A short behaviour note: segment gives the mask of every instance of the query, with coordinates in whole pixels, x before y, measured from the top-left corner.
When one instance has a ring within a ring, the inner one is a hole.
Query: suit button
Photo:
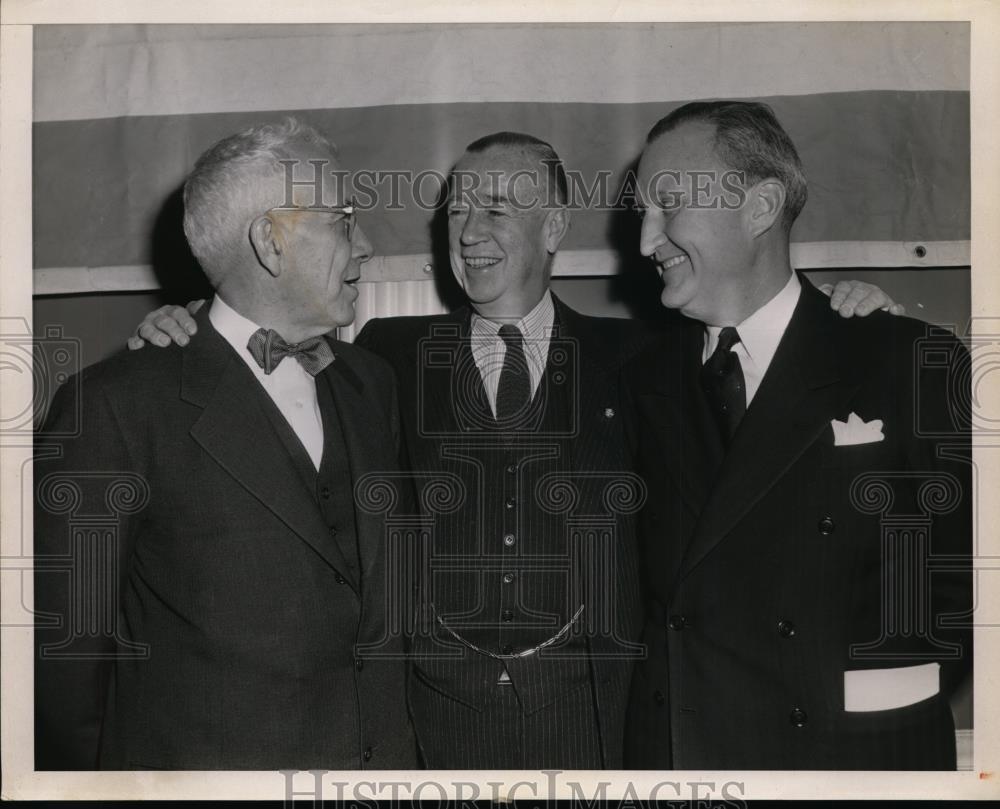
[[[516,503],[516,498],[510,496],[505,502],[505,507],[509,510],[515,509]]]
[[[513,654],[513,646],[510,644],[505,644],[500,651],[504,655],[509,655]]]
[[[335,580],[338,584],[342,585],[346,583],[346,579],[340,574],[338,572],[335,576]]]
[[[370,761],[372,757],[372,751],[371,747],[366,747],[363,753],[363,758],[365,762]]]
[[[833,533],[835,528],[835,524],[832,518],[828,516],[824,516],[818,523],[818,529],[821,535],[827,536]]]
[[[512,572],[508,572],[503,575],[502,580],[504,584],[509,584],[513,582],[515,578],[515,574]]]
[[[674,614],[676,615],[671,615],[668,621],[668,625],[670,629],[677,631],[684,629],[687,623],[686,618],[682,615]]]
[[[791,712],[789,718],[792,725],[799,728],[805,726],[807,719],[807,714],[800,709],[794,708]]]
[[[324,500],[328,500],[331,496],[331,491],[329,487],[323,487],[321,491],[321,496]]]
[[[506,468],[507,473],[512,474],[516,474],[518,470],[517,464],[509,464]]]
[[[506,534],[503,538],[503,542],[505,546],[510,547],[514,545],[516,540],[514,534]]]
[[[514,616],[512,610],[503,610],[501,616],[503,622],[508,623],[512,622]]]
[[[661,690],[655,690],[653,696],[654,702],[658,705],[663,705],[665,702],[665,696]]]
[[[362,671],[364,664],[363,660],[360,658],[355,659],[355,667],[358,672]]]
[[[782,620],[778,623],[777,628],[779,635],[784,638],[790,638],[794,636],[796,632],[794,624],[789,621]]]
[[[331,535],[335,537],[338,533],[338,528],[335,526],[330,526],[329,530]]]

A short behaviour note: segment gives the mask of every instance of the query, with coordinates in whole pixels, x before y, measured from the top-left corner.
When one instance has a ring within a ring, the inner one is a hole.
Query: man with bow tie
[[[366,351],[324,336],[354,319],[355,282],[372,249],[340,184],[336,149],[320,133],[291,119],[226,137],[202,155],[184,186],[185,234],[217,294],[198,316],[202,337],[187,350],[125,353],[86,369],[78,382],[58,392],[36,453],[36,608],[39,612],[36,669],[36,768],[41,769],[406,769],[416,765],[416,750],[406,711],[400,638],[385,640],[386,553],[383,516],[355,507],[355,488],[367,473],[392,473],[398,468],[399,420],[393,374],[384,362]],[[317,179],[285,191],[286,166]],[[367,657],[359,651],[367,643],[394,654]],[[81,428],[75,436],[66,428],[79,413]]]
[[[639,519],[640,550],[648,597],[644,637],[650,655],[637,666],[629,712],[626,765],[644,769],[955,769],[956,749],[949,697],[971,662],[971,498],[968,353],[954,337],[917,321],[876,312],[870,318],[846,320],[833,313],[824,297],[791,270],[788,232],[806,200],[806,185],[797,150],[768,107],[755,103],[721,101],[685,104],[653,126],[639,164],[638,185],[644,208],[640,249],[662,273],[662,304],[685,315],[663,339],[647,348],[626,371],[630,444],[650,493]]]

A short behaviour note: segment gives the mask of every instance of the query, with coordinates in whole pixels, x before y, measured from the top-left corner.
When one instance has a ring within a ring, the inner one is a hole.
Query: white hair
[[[284,168],[278,161],[293,159],[304,151],[337,155],[336,146],[313,127],[289,117],[278,123],[258,125],[220,140],[200,156],[184,185],[184,231],[191,248],[213,286],[217,285],[234,260],[240,260],[248,243],[250,222],[270,208],[283,204]]]

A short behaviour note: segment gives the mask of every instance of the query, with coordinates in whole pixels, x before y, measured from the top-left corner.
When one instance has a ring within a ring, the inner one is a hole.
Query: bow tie
[[[311,376],[315,376],[328,366],[335,358],[333,351],[326,339],[322,336],[313,337],[296,344],[288,344],[275,330],[260,328],[249,339],[247,348],[266,375],[270,375],[286,356],[293,356]]]

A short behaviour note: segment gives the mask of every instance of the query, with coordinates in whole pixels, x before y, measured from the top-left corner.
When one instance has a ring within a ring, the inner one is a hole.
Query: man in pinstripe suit
[[[567,183],[561,162],[549,144],[528,135],[503,132],[473,142],[456,165],[448,218],[451,267],[471,304],[446,315],[376,319],[369,322],[355,341],[390,361],[398,380],[405,442],[412,471],[441,480],[452,493],[447,502],[424,504],[434,526],[421,589],[424,620],[413,641],[409,702],[425,767],[437,769],[581,769],[622,768],[626,699],[641,618],[631,515],[642,499],[641,487],[627,469],[620,418],[619,369],[647,340],[648,330],[633,321],[585,316],[565,305],[549,290],[553,258],[569,228]],[[149,340],[187,339],[188,317],[182,308],[150,314],[138,333]]]
[[[624,705],[639,623],[637,576],[628,513],[642,494],[625,470],[616,378],[621,364],[641,344],[643,332],[632,321],[579,315],[549,291],[552,260],[569,226],[566,179],[557,155],[548,144],[527,135],[500,132],[473,142],[455,167],[448,216],[451,268],[472,304],[447,315],[370,321],[356,340],[393,364],[406,405],[404,429],[411,467],[453,479],[462,493],[457,506],[437,515],[422,602],[426,619],[413,642],[410,705],[426,766],[434,768],[618,768],[622,761]]]

